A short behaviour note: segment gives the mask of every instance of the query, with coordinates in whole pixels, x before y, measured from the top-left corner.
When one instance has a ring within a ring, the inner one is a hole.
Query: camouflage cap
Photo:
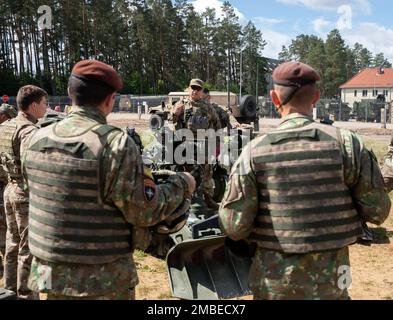
[[[192,86],[197,86],[201,88],[204,88],[204,84],[202,80],[198,79],[192,79],[190,82],[189,86],[191,87]]]
[[[0,107],[0,114],[4,114],[8,116],[9,118],[13,118],[17,116],[18,111],[17,111],[16,107],[13,106],[6,103],[3,103]]]

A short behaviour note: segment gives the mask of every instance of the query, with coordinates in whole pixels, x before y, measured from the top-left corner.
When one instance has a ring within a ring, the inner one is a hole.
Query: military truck
[[[381,109],[389,107],[385,100],[385,95],[380,95],[375,99],[363,99],[359,102],[355,102],[353,106],[353,113],[357,120],[357,121],[374,122],[381,122]]]
[[[347,121],[351,118],[352,110],[347,103],[343,103],[336,99],[320,99],[315,106],[317,110],[317,118],[326,121],[329,119],[333,121]]]

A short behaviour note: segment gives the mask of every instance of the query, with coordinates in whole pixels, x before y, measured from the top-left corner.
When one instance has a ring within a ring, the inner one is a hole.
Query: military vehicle
[[[352,113],[352,110],[347,103],[343,103],[336,99],[320,99],[315,106],[317,111],[317,118],[327,123],[331,121],[348,121]]]
[[[389,107],[386,102],[386,99],[384,95],[378,95],[377,99],[363,99],[359,102],[355,102],[353,106],[353,113],[357,121],[374,122],[381,122],[381,109]],[[390,117],[389,115],[387,118],[388,122]]]

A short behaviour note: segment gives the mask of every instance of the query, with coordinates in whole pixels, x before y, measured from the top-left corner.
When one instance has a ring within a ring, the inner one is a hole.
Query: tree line
[[[366,68],[392,68],[391,63],[385,58],[383,53],[378,53],[374,55],[365,47],[357,42],[352,49],[346,44],[338,30],[334,28],[327,36],[325,41],[317,36],[301,34],[294,39],[288,47],[284,46],[279,54],[279,59],[286,60],[297,60],[312,65],[321,74],[322,80],[320,84],[321,93],[323,97],[333,97],[339,93],[339,87],[354,76],[360,71]]]
[[[185,0],[66,0],[60,1],[48,0],[44,3],[50,7],[52,16],[52,29],[40,29],[37,22],[40,15],[37,10],[43,2],[36,0],[15,1],[1,0],[0,5],[2,16],[0,23],[0,90],[13,96],[21,84],[32,83],[42,86],[52,95],[66,94],[67,81],[73,64],[82,59],[98,59],[110,64],[121,73],[125,84],[123,92],[137,94],[164,94],[174,90],[183,90],[191,78],[197,77],[205,80],[210,89],[226,90],[228,77],[231,91],[237,92],[240,78],[240,47],[244,48],[243,53],[243,92],[256,94],[257,86],[261,95],[265,85],[265,61],[261,55],[265,44],[261,33],[251,21],[245,26],[241,26],[233,8],[228,1],[222,4],[223,15],[218,18],[214,9],[208,9],[202,13],[197,13],[192,5]]]
[[[230,91],[239,93],[240,74],[242,69],[242,94],[267,94],[268,65],[262,51],[267,44],[262,33],[251,21],[242,26],[231,4],[227,1],[222,4],[222,16],[217,16],[216,11],[210,8],[201,13],[196,12],[192,4],[184,0],[45,0],[51,11],[51,28],[41,28],[38,22],[42,14],[37,12],[43,0],[26,0],[22,1],[0,0],[0,11],[2,15],[0,22],[0,94],[15,95],[21,85],[29,83],[43,87],[52,95],[66,95],[68,80],[72,66],[81,59],[98,59],[110,64],[119,71],[124,81],[124,87],[121,93],[142,94],[166,94],[171,91],[184,89],[191,78],[197,77],[205,80],[209,89],[226,91],[228,82]],[[330,97],[336,94],[339,86],[363,68],[382,65],[391,67],[382,54],[374,55],[359,43],[353,48],[348,47],[337,30],[332,30],[325,41],[313,35],[299,35],[288,47],[283,47],[279,57],[282,60],[297,60],[311,64],[322,74],[321,88],[324,96]]]

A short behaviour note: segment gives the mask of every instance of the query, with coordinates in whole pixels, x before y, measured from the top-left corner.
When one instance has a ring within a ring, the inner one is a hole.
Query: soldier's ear
[[[312,105],[315,105],[320,98],[321,94],[321,91],[318,89],[317,89],[314,95],[314,97],[312,101]]]
[[[275,106],[279,106],[281,105],[281,101],[276,91],[275,90],[271,90],[270,93],[271,98],[273,103]]]

